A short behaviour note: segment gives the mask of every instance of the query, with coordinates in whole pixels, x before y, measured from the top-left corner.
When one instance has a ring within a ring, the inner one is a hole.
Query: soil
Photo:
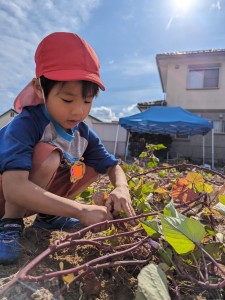
[[[63,282],[62,279],[56,279],[49,281],[39,283],[39,284],[31,282],[25,284],[17,282],[8,290],[1,299],[6,300],[29,300],[27,299],[44,300],[56,299],[65,300],[89,300],[96,299],[109,300],[130,300],[135,299],[135,293],[137,286],[137,275],[140,270],[138,267],[129,268],[129,273],[124,267],[118,267],[113,269],[107,269],[103,271],[95,273],[91,273],[82,280],[73,285],[59,297],[53,297],[53,292],[61,287]],[[5,266],[0,265],[0,289],[15,276],[17,272],[40,253],[44,251],[52,242],[61,238],[67,234],[67,232],[61,231],[49,231],[31,227],[34,217],[25,218],[25,229],[21,240],[22,254],[20,261],[16,264]],[[74,248],[68,249],[58,253],[49,257],[36,267],[34,269],[35,275],[39,275],[51,271],[55,271],[60,269],[59,264],[62,260],[66,270],[67,269],[83,263],[99,256],[99,251],[94,247],[90,246]],[[88,233],[96,236],[97,234]]]

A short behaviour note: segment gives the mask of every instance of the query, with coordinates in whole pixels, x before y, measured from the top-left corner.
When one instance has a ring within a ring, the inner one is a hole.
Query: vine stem
[[[216,261],[205,249],[201,247],[197,244],[196,244],[198,248],[200,248],[201,251],[212,261],[217,268],[221,271],[224,276],[225,276],[225,272],[224,271],[219,265]]]
[[[158,171],[176,168],[193,168],[204,171],[204,172],[209,173],[215,175],[217,175],[223,179],[225,179],[225,176],[218,172],[214,170],[206,168],[192,164],[182,163],[178,164],[177,164],[166,166],[161,167],[153,168],[148,171],[141,173],[137,173],[129,177],[128,183],[132,178],[137,177],[138,177],[146,175],[150,173],[153,173]]]
[[[142,240],[132,244],[132,246],[128,249],[123,250],[118,252],[105,255],[92,260],[89,262],[70,269],[53,272],[46,274],[38,276],[34,276],[26,275],[26,271],[30,271],[30,268],[24,268],[20,273],[19,271],[18,275],[22,280],[27,281],[38,281],[48,279],[48,280],[54,277],[58,277],[67,275],[71,273],[75,274],[82,270],[83,269],[87,269],[90,265],[99,263],[104,261],[110,259],[114,258],[118,256],[124,255],[134,250],[144,243],[150,238],[146,237],[142,239]]]
[[[176,295],[178,300],[182,300],[180,293],[179,288],[175,279],[171,271],[169,269],[168,273],[171,278],[172,281],[175,288]]]
[[[125,261],[119,261],[109,262],[101,264],[98,264],[94,266],[89,266],[88,265],[87,270],[84,271],[76,277],[68,284],[64,284],[62,288],[55,293],[54,296],[58,297],[59,296],[73,283],[84,277],[89,273],[93,271],[97,271],[99,269],[108,268],[112,268],[129,265],[141,265],[146,264],[150,261],[150,257],[149,259],[142,260],[138,260],[134,261],[135,260]]]

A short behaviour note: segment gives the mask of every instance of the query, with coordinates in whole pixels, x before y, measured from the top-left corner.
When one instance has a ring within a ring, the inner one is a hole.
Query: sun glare
[[[197,0],[173,0],[173,4],[174,8],[178,13],[181,12],[185,13],[189,11],[193,5]]]

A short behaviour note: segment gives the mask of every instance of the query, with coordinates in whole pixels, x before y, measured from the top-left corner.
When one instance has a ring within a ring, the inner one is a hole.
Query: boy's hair
[[[82,84],[82,95],[83,99],[84,99],[88,97],[97,97],[99,92],[99,86],[95,83],[89,81],[81,80]],[[47,99],[47,98],[52,88],[57,84],[61,82],[62,83],[66,82],[64,81],[58,81],[50,79],[47,78],[42,75],[40,78],[41,86],[43,90],[46,101]]]

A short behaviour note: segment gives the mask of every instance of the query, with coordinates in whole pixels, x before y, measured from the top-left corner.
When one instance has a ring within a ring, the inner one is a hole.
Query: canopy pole
[[[119,127],[120,126],[118,122],[117,128],[115,140],[114,149],[114,153],[113,151],[114,157],[116,155],[116,151],[118,139]]]
[[[128,131],[126,144],[125,155],[125,162],[126,162],[128,150],[129,141],[130,135],[130,131]]]
[[[214,169],[214,127],[212,130],[212,169]]]
[[[203,134],[203,166],[205,163],[205,137]]]

